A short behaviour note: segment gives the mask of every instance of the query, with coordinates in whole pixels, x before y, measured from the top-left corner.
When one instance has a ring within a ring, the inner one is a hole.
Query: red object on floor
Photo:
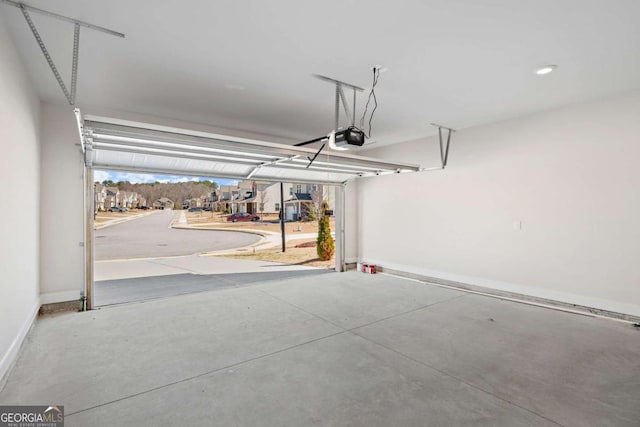
[[[376,274],[376,266],[371,264],[364,264],[363,262],[362,267],[362,272],[365,273]]]

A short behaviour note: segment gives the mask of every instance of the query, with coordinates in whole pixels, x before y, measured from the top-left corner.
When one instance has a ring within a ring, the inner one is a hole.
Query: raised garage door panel
[[[253,179],[265,181],[304,182],[335,184],[343,183],[353,178],[386,174],[418,171],[420,166],[408,164],[387,162],[328,150],[323,151],[309,167],[309,161],[316,153],[316,149],[286,145],[203,132],[93,116],[87,116],[83,118],[79,114],[79,124],[85,150],[87,163],[97,168],[145,172],[241,179]]]

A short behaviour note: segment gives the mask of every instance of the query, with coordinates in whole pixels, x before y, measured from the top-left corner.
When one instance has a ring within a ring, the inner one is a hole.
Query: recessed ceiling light
[[[556,65],[546,65],[542,67],[537,69],[535,72],[537,75],[545,75],[550,73],[559,67]]]

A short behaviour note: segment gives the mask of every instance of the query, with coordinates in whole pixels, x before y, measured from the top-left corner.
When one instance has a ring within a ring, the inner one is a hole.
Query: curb
[[[257,235],[261,237],[261,240],[251,245],[236,248],[219,250],[217,251],[202,252],[197,255],[202,256],[209,256],[224,255],[240,253],[246,253],[253,248],[255,252],[255,247],[267,244],[269,243],[269,236],[278,235],[278,233],[274,233],[272,232],[247,229],[243,230],[230,230],[224,227],[216,228],[203,228],[186,225],[177,225],[172,222],[171,228],[176,229],[188,230],[207,231],[239,232],[249,234]],[[267,246],[264,248],[268,248],[272,246]]]
[[[189,230],[206,231],[219,231],[234,232],[238,232],[257,235],[264,237],[272,235],[279,235],[279,233],[275,233],[267,231],[249,229],[245,229],[241,230],[237,229],[232,230],[225,228],[203,228],[186,225],[178,225],[172,224],[170,228],[177,229]]]
[[[268,249],[281,246],[280,238],[281,234],[279,233],[265,230],[245,229],[240,230],[238,229],[231,230],[225,227],[207,228],[203,228],[191,225],[182,226],[173,224],[170,227],[177,229],[186,229],[204,231],[215,231],[240,232],[262,236],[262,240],[251,245],[237,248],[206,252],[199,253],[200,256],[216,256],[225,255],[246,254],[251,252],[252,249],[255,254],[255,249],[259,246],[263,246],[259,249]],[[300,236],[287,234],[287,240],[294,240]]]

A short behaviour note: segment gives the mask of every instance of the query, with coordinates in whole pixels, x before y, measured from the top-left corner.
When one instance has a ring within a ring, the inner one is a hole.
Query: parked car
[[[204,209],[201,207],[192,207],[188,209],[188,212],[200,212]]]
[[[204,207],[203,210],[206,211],[211,212],[212,210],[212,208],[207,206],[208,207]]]
[[[256,215],[247,213],[238,213],[227,216],[227,221],[231,222],[246,221],[252,221],[254,222],[260,220],[260,217]]]
[[[109,207],[108,210],[110,212],[124,212],[128,211],[128,208],[124,207],[120,207],[112,206],[113,207]]]

